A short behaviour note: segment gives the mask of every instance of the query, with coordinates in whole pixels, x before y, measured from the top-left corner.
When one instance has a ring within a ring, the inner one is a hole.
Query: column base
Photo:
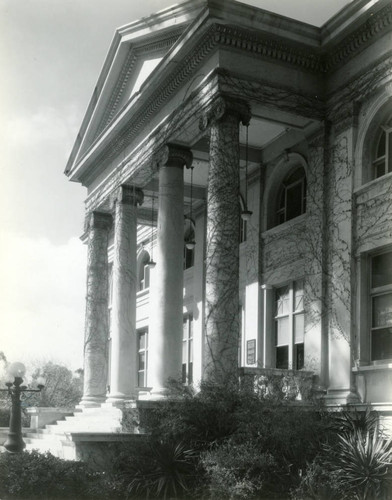
[[[135,395],[115,394],[110,394],[106,399],[104,403],[105,404],[109,404],[114,406],[121,405],[128,402],[134,401],[136,400],[136,396]]]
[[[105,402],[105,397],[103,396],[83,396],[83,397],[78,406],[76,407],[85,408],[97,407],[101,406],[101,404]]]
[[[326,394],[323,398],[327,405],[344,405],[356,403],[360,403],[361,402],[358,394],[350,389],[329,389]]]
[[[161,388],[157,387],[159,388],[154,388],[151,390],[149,399],[154,401],[166,399],[168,396],[168,390],[165,388]]]

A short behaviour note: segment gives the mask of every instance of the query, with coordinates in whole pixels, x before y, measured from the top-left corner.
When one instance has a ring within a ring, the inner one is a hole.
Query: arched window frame
[[[291,170],[286,175],[282,182],[278,192],[276,212],[276,225],[279,225],[306,213],[306,172],[302,166],[299,165]],[[297,203],[296,212],[294,208],[291,204],[290,197],[290,192],[295,190],[300,193],[299,198],[299,204],[296,198]],[[295,178],[297,172],[299,173],[298,178]]]
[[[376,138],[372,161],[372,179],[376,179],[392,172],[392,117],[386,125],[381,125]]]
[[[277,212],[279,208],[279,198],[282,192],[284,182],[298,169],[302,166],[305,177],[306,195],[307,189],[308,165],[306,159],[302,154],[295,152],[285,152],[275,164],[270,166],[264,166],[267,170],[266,183],[264,192],[262,209],[263,217],[262,222],[263,230],[269,230],[275,227],[281,226],[285,222],[278,222]],[[306,214],[306,199],[305,201],[304,210],[301,216]],[[286,222],[291,220],[289,218]],[[295,220],[296,218],[291,219]]]

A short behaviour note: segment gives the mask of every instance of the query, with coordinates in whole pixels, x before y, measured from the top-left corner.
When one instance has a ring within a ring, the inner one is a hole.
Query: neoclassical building
[[[389,0],[355,0],[319,28],[231,0],[189,0],[117,29],[65,171],[68,179],[87,187],[84,241],[88,247],[86,312],[84,346],[85,382],[82,407],[133,400],[163,398],[169,377],[194,385],[204,378],[253,377],[259,389],[271,373],[310,376],[315,391],[330,405],[372,404],[387,415],[392,407],[392,6]]]

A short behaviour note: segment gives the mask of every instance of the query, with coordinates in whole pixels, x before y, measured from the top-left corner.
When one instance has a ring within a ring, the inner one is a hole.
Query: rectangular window
[[[138,331],[138,387],[147,387],[147,374],[148,352],[148,332],[147,328],[142,330]]]
[[[371,283],[370,287],[371,309],[371,357],[372,361],[386,360],[392,359],[392,251],[374,256],[371,260]]]
[[[193,381],[193,315],[186,315],[183,320],[183,329],[182,352],[182,384],[191,384]]]
[[[283,287],[276,289],[276,304],[275,315],[276,335],[275,339],[276,353],[276,368],[285,369],[294,369],[298,370],[304,368],[304,315],[303,280],[299,280]]]

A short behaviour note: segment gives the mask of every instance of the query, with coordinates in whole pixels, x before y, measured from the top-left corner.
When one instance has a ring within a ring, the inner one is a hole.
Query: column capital
[[[111,227],[113,222],[112,215],[106,212],[93,211],[90,215],[89,225],[89,229],[94,228],[109,230]]]
[[[170,143],[168,143],[160,149],[154,156],[153,163],[156,170],[163,166],[183,168],[185,165],[188,169],[192,165],[193,155],[190,149],[186,147]]]
[[[239,122],[246,126],[249,125],[251,117],[251,112],[249,104],[247,102],[240,99],[229,98],[221,95],[214,99],[206,111],[202,115],[199,122],[199,127],[201,131],[205,131],[212,124],[221,120],[226,116],[231,115],[237,117]]]
[[[143,190],[134,186],[124,184],[119,187],[117,191],[116,196],[114,201],[119,202],[123,204],[136,206],[138,205],[142,205],[144,198],[144,194]]]

